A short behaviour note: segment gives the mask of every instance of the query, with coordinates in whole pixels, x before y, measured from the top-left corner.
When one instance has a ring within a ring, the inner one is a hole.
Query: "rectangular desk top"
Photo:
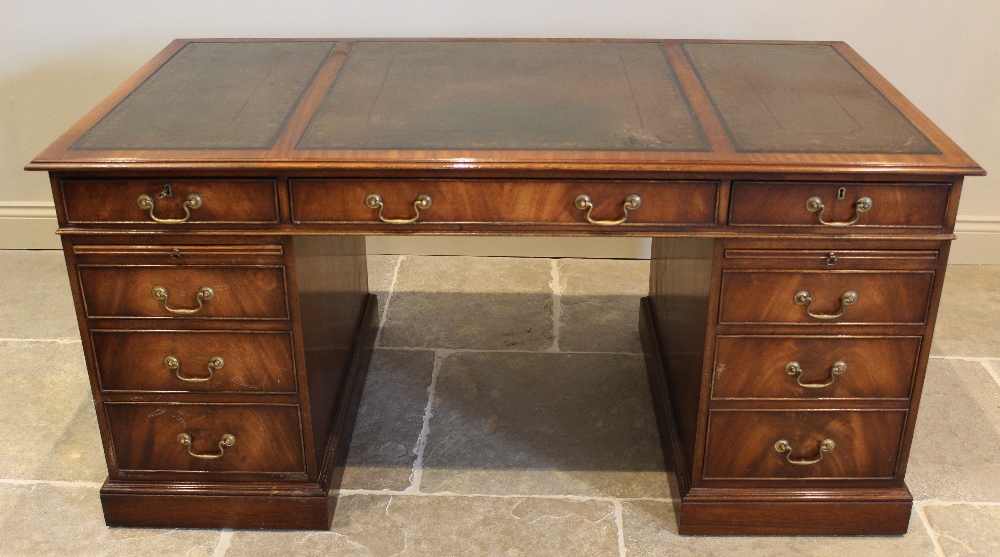
[[[285,169],[451,169],[792,172],[903,172],[911,174],[982,174],[983,170],[844,43],[540,40],[177,40],[170,45],[27,167],[34,170]]]

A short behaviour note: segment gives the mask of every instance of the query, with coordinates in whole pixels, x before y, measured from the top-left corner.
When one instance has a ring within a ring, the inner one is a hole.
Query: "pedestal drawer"
[[[934,275],[934,271],[896,271],[892,272],[848,271],[745,271],[729,270],[723,272],[722,298],[720,308],[719,323],[832,324],[922,324],[926,321]]]
[[[304,461],[298,405],[182,404],[137,403],[105,403],[116,463],[120,471],[227,472],[250,473],[304,473]]]
[[[205,319],[288,319],[289,313],[286,298],[285,270],[283,266],[120,266],[79,265],[78,269],[87,317],[93,318],[158,318],[181,317]]]
[[[754,182],[733,182],[729,223],[738,226],[802,226],[841,231],[845,228],[895,227],[944,228],[946,223],[950,184],[917,184],[903,183],[895,184],[823,182],[808,183]]]
[[[709,413],[704,479],[890,479],[895,476],[898,456],[906,415],[906,410],[834,411],[787,411],[781,410],[735,411],[714,410]]]
[[[141,331],[92,331],[91,335],[102,391],[214,392],[263,394],[268,393],[296,393],[291,333],[287,332]]]
[[[922,337],[784,337],[762,336],[721,336],[717,339],[712,392],[713,399],[784,398],[788,399],[819,398],[909,398]]]
[[[122,223],[158,226],[173,226],[203,223],[278,223],[278,208],[274,179],[134,179],[130,180],[62,180],[60,185],[68,224],[109,224]]]
[[[630,204],[624,224],[673,224],[712,225],[715,221],[718,182],[704,181],[565,182],[551,181],[453,181],[431,180],[389,181],[372,180],[364,181],[303,179],[290,181],[293,220],[298,223],[379,223],[379,208],[365,203],[372,194],[380,196],[382,216],[387,219],[409,219],[417,216],[414,205],[419,196],[428,196],[430,205],[422,208],[414,223],[549,223],[592,226],[587,220],[588,210],[576,205],[577,197],[587,195],[593,207],[589,215],[595,221],[616,221],[625,217],[623,208],[630,196],[637,196],[638,203]]]

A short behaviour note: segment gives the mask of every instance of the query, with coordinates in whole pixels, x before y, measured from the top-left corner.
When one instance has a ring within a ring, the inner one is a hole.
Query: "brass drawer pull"
[[[410,224],[415,222],[419,219],[421,210],[426,210],[430,208],[432,204],[432,197],[426,194],[421,194],[416,197],[413,203],[415,214],[412,218],[406,219],[393,219],[385,218],[382,213],[384,205],[383,199],[380,195],[372,193],[365,197],[365,205],[371,209],[378,211],[378,217],[382,222],[390,224]]]
[[[190,455],[196,458],[203,459],[216,459],[224,456],[225,447],[230,447],[234,445],[236,440],[235,436],[227,433],[222,436],[218,444],[219,448],[219,453],[215,454],[204,454],[194,453],[191,449],[192,439],[190,435],[186,433],[180,433],[177,437],[177,441],[183,446],[187,447],[187,450]]]
[[[161,286],[157,286],[152,289],[152,294],[155,299],[163,302],[164,308],[168,311],[172,313],[185,315],[199,312],[203,307],[203,300],[211,300],[214,296],[214,290],[208,286],[202,286],[198,291],[196,298],[198,305],[196,308],[186,309],[171,308],[168,304],[168,292],[166,288]]]
[[[155,206],[155,201],[171,195],[171,189],[169,184],[164,187],[164,191],[155,200],[149,195],[144,193],[139,195],[137,201],[140,208],[148,210],[151,218],[156,222],[162,224],[179,224],[187,222],[191,216],[191,209],[196,209],[201,207],[203,203],[203,199],[198,193],[191,193],[186,196],[182,206],[185,212],[185,217],[178,219],[169,219],[159,218],[154,214]]]
[[[820,383],[802,383],[802,376],[803,370],[798,361],[790,361],[784,368],[787,374],[793,376],[797,376],[796,380],[799,386],[813,389],[826,387],[833,384],[837,375],[841,375],[847,371],[847,364],[843,361],[837,361],[832,364],[830,370],[830,375],[827,381]]]
[[[592,220],[591,213],[594,207],[591,197],[586,194],[580,194],[574,200],[574,206],[581,211],[586,210],[585,218],[588,222],[596,225],[605,226],[612,226],[624,223],[628,217],[629,211],[634,211],[640,208],[642,202],[640,196],[636,194],[631,194],[626,197],[623,203],[623,210],[624,214],[622,218],[615,220]]]
[[[823,213],[826,208],[820,197],[813,196],[806,201],[806,207],[809,212],[818,212],[818,220],[820,224],[827,226],[847,226],[855,224],[859,219],[861,214],[870,210],[873,205],[873,200],[868,197],[861,197],[854,203],[855,215],[851,220],[840,222],[828,222],[823,220]]]
[[[835,448],[835,444],[833,440],[827,438],[822,441],[817,454],[814,458],[798,459],[791,458],[792,447],[788,441],[783,439],[777,441],[774,445],[774,450],[780,453],[784,453],[787,461],[792,464],[802,466],[815,464],[821,461],[825,453],[831,451]]]
[[[852,305],[857,302],[858,296],[856,292],[852,291],[848,291],[843,293],[840,298],[841,304],[840,311],[834,314],[830,314],[812,313],[811,308],[812,299],[808,291],[799,291],[793,296],[793,300],[796,305],[802,306],[806,306],[807,314],[813,318],[825,320],[832,320],[842,317],[846,311],[846,307]]]
[[[180,360],[171,354],[164,359],[164,365],[169,369],[174,371],[178,379],[188,382],[205,382],[214,378],[214,371],[223,368],[225,364],[223,358],[216,356],[211,357],[207,366],[208,372],[208,377],[188,377],[181,375],[180,366]]]

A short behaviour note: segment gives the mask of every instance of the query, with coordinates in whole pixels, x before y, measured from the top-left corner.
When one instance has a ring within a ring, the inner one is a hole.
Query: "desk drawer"
[[[743,399],[766,398],[793,399],[837,398],[908,398],[919,352],[921,337],[786,337],[761,336],[720,336],[717,341],[712,394],[713,399]]]
[[[68,224],[105,224],[124,223],[157,226],[173,226],[203,223],[278,223],[278,210],[275,181],[268,179],[165,179],[137,180],[66,180],[60,181]],[[140,206],[140,196],[148,196],[153,203],[152,214],[148,205]],[[170,195],[163,196],[166,187]],[[186,219],[185,223],[173,222]]]
[[[298,407],[294,405],[181,404],[137,403],[105,403],[117,466],[120,471],[230,472],[249,473],[304,473],[304,459]],[[183,444],[178,437],[186,433],[188,444]]]
[[[926,319],[934,276],[934,271],[753,271],[725,270],[723,280],[719,322],[726,324],[759,323],[815,325],[828,324],[923,324]]]
[[[845,228],[895,227],[942,228],[946,226],[947,210],[950,184],[913,184],[831,183],[733,182],[729,223],[735,226],[799,226],[843,231],[845,224],[857,220]],[[813,198],[819,199],[822,209],[814,203],[806,204]],[[864,199],[870,200],[867,208]]]
[[[289,315],[286,297],[285,268],[281,266],[121,266],[77,265],[86,314],[89,318],[164,318],[179,317],[201,319],[252,319],[287,320]]]
[[[384,181],[312,180],[290,180],[293,222],[302,223],[379,223],[378,211],[365,204],[370,194],[379,194],[383,204],[382,215],[388,219],[408,219],[417,215],[413,204],[419,195],[430,195],[431,206],[421,210],[416,223],[552,223],[587,227],[596,225],[586,222],[586,211],[576,207],[573,202],[581,194],[589,195],[593,206],[591,219],[613,221],[624,217],[623,205],[629,195],[638,195],[641,201],[639,207],[628,212],[628,219],[622,224],[670,224],[711,225],[715,222],[718,183],[694,181],[674,182],[617,182],[467,181]]]
[[[894,477],[906,416],[906,410],[837,411],[717,411],[710,411],[704,474],[704,479],[890,479]],[[775,447],[781,439],[788,443]],[[821,447],[826,440],[833,441]]]
[[[260,394],[269,393],[296,393],[291,333],[287,332],[141,331],[93,331],[91,335],[102,391],[213,392]]]

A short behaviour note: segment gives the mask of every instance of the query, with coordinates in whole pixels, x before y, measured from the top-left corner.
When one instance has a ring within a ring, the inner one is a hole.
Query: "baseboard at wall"
[[[446,236],[423,237],[403,236],[378,236],[366,238],[368,254],[431,255],[463,255],[560,258],[641,259],[649,259],[651,242],[648,238],[608,238],[534,237]]]
[[[465,255],[623,259],[648,259],[650,255],[650,240],[645,238],[590,238],[540,237],[437,236],[432,237],[377,236],[367,238],[368,254],[439,255]],[[0,249],[60,249],[54,205],[41,202],[0,201]],[[959,215],[956,225],[957,240],[953,243],[949,262],[953,264],[983,264],[1000,265],[1000,216],[984,215]]]
[[[59,238],[55,233],[58,227],[53,203],[25,201],[0,201],[0,249],[61,249],[61,244]]]
[[[981,264],[1000,265],[1000,216],[984,215],[960,215],[956,222],[955,232],[957,239],[952,245],[949,260],[950,264]]]

